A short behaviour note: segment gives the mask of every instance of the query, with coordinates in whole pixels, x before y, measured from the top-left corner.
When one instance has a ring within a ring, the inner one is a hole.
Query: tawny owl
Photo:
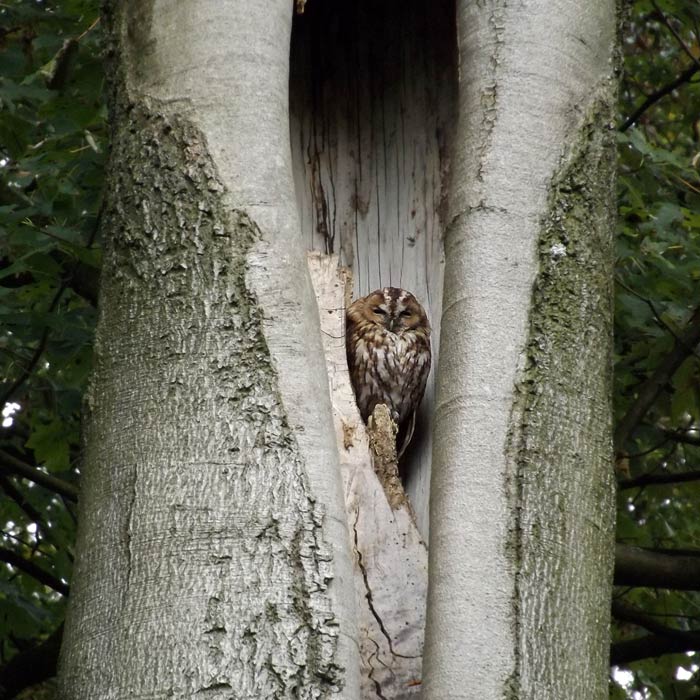
[[[415,297],[408,291],[393,287],[386,287],[354,301],[347,311],[346,348],[351,380],[360,414],[366,423],[378,403],[387,404],[399,429],[397,444],[399,457],[412,437],[415,420],[415,414],[424,392],[431,362],[430,327],[425,311]]]

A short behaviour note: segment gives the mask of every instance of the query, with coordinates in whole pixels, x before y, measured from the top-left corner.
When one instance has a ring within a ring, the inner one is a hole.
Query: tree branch
[[[69,587],[59,579],[44,570],[35,563],[24,558],[15,552],[0,547],[0,561],[4,562],[36,580],[43,585],[48,587],[65,596],[69,595]]]
[[[654,372],[640,387],[636,399],[620,421],[615,432],[615,446],[618,453],[622,452],[624,445],[631,434],[653,404],[665,386],[687,357],[693,353],[700,339],[700,308],[695,310],[684,331],[677,337],[672,349],[666,356]]]
[[[626,284],[616,276],[615,283],[617,284],[630,294],[634,296],[646,304],[650,309],[657,323],[668,332],[677,340],[678,338],[674,330],[663,318],[656,308],[653,302],[648,298],[644,296]]]
[[[670,439],[680,443],[692,445],[696,446],[700,446],[700,436],[690,435],[688,430],[678,429],[675,430],[671,429],[662,429],[662,433]]]
[[[691,60],[695,64],[700,68],[700,63],[698,60],[689,48],[686,43],[670,22],[666,16],[658,6],[656,2],[652,0],[652,5],[656,11],[660,20],[672,34],[681,48]]]
[[[58,656],[63,633],[63,625],[62,625],[44,641],[36,644],[16,654],[0,670],[0,700],[12,700],[24,689],[53,677],[56,673]]]
[[[635,661],[672,653],[683,653],[689,651],[695,651],[700,648],[700,634],[691,632],[680,632],[672,638],[661,635],[648,635],[635,639],[615,643],[611,645],[610,656],[610,665],[625,665]]]
[[[611,645],[611,664],[615,665],[669,653],[676,653],[700,649],[700,632],[680,630],[666,626],[658,622],[655,618],[616,600],[612,605],[612,614],[615,619],[640,626],[653,634]]]
[[[695,471],[690,471],[674,473],[645,474],[638,477],[622,480],[618,484],[618,489],[622,490],[653,485],[661,485],[665,484],[690,482],[700,480],[700,470]]]
[[[616,548],[614,579],[614,584],[621,586],[646,587],[693,591],[700,591],[700,550],[696,553],[685,551],[681,553],[670,550],[660,552],[617,543]]]
[[[0,469],[27,479],[61,495],[72,502],[77,502],[79,491],[77,487],[66,481],[46,473],[20,460],[3,450],[0,450]]]
[[[669,94],[682,85],[689,82],[692,77],[700,70],[700,66],[696,64],[691,64],[688,68],[683,71],[675,80],[648,96],[644,101],[619,128],[619,132],[624,132],[638,121],[642,114],[662,98]]]
[[[39,532],[43,534],[48,532],[43,517],[28,501],[20,490],[16,488],[9,478],[5,477],[4,475],[0,475],[0,487],[18,506],[26,515],[30,522],[36,523],[39,529]]]

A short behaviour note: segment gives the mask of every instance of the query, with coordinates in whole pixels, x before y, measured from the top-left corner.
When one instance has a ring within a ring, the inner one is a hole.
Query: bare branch
[[[41,533],[48,532],[42,514],[37,511],[27,500],[22,492],[14,486],[10,479],[0,474],[0,487],[22,510],[30,521],[36,523]]]
[[[666,588],[664,589],[696,591],[700,590],[700,552],[667,550],[662,552],[617,543],[615,561],[614,584],[621,586]]]
[[[640,488],[653,485],[659,485],[677,483],[685,483],[700,480],[700,470],[689,471],[674,473],[667,472],[655,474],[645,474],[638,477],[623,480],[618,483],[618,489],[622,490],[634,488]]]
[[[0,468],[4,471],[27,479],[57,493],[70,501],[77,502],[79,490],[76,486],[64,480],[46,473],[20,460],[3,450],[0,450]]]
[[[16,392],[32,374],[40,359],[45,349],[49,333],[49,327],[46,326],[33,355],[27,366],[23,370],[18,378],[13,382],[9,384],[0,397],[0,408],[4,407],[13,397]],[[54,296],[48,309],[49,313],[53,312],[58,304],[62,295],[66,288],[66,284],[62,284],[59,288]]]
[[[624,665],[638,660],[661,656],[665,654],[693,651],[700,649],[700,634],[692,632],[679,632],[673,638],[655,634],[611,644],[610,657],[611,665]]]
[[[612,605],[612,614],[615,619],[637,625],[647,630],[653,634],[635,639],[617,643],[611,646],[611,664],[615,665],[665,654],[692,651],[700,649],[700,632],[679,630],[659,623],[655,618],[633,607],[616,600]]]
[[[686,69],[673,81],[650,95],[644,101],[619,128],[619,132],[624,132],[637,122],[642,115],[652,106],[664,97],[669,94],[682,85],[689,82],[694,75],[700,70],[700,66],[693,64]]]
[[[694,55],[685,42],[672,25],[666,16],[658,6],[656,2],[652,0],[652,4],[660,20],[672,34],[681,48],[691,60],[695,64],[700,68],[700,62],[695,55]]]
[[[69,595],[69,586],[48,572],[47,572],[32,561],[26,559],[11,550],[0,548],[0,560],[8,564],[19,571],[33,578],[43,585],[48,587],[65,596]]]
[[[689,434],[692,431],[681,429],[662,429],[663,434],[667,436],[668,439],[673,440],[677,442],[696,446],[700,446],[700,436]]]
[[[657,310],[653,302],[648,298],[644,296],[626,284],[620,279],[616,277],[615,282],[626,291],[646,304],[650,309],[657,323],[674,337],[674,339],[679,340],[673,328],[667,323],[663,319]]]

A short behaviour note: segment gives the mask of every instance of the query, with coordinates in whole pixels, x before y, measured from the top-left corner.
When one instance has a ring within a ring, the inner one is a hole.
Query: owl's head
[[[426,313],[413,294],[401,288],[385,287],[357,300],[349,307],[348,314],[356,318],[360,316],[364,321],[383,327],[390,332],[400,334],[407,331],[420,329],[427,334],[431,331]]]

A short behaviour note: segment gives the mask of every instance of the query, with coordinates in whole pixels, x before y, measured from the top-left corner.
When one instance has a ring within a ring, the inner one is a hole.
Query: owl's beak
[[[395,330],[397,319],[393,317],[388,317],[387,320],[386,326],[389,331],[393,333]]]

